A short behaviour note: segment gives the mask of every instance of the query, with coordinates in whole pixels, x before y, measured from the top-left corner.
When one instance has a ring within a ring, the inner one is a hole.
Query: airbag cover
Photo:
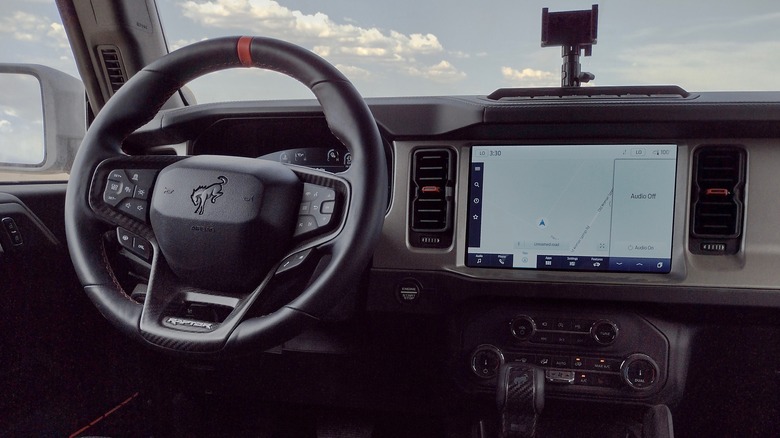
[[[257,159],[217,156],[197,156],[182,160],[162,170],[155,185],[150,212],[150,220],[160,249],[172,271],[185,283],[195,286],[228,292],[239,292],[255,285],[287,251],[292,237],[303,187],[296,175],[287,167],[281,164]]]

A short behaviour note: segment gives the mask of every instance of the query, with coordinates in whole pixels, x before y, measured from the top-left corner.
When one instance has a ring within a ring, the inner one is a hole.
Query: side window
[[[40,83],[34,76],[26,74],[0,73],[0,89],[8,91],[0,95],[0,163],[5,167],[17,167],[21,170],[40,167],[45,163],[45,152],[42,97]],[[0,179],[5,180],[12,176],[5,172],[0,174]]]
[[[54,2],[34,2],[19,0],[2,0],[0,24],[0,140],[0,184],[35,181],[67,181],[74,153],[83,138],[85,130],[85,98],[83,84],[74,76],[78,75],[72,53]]]
[[[71,76],[57,70],[40,65],[20,64],[0,64],[0,89],[5,90],[0,95],[0,182],[53,181],[66,181],[76,151],[85,133],[85,114],[84,91],[82,83]]]

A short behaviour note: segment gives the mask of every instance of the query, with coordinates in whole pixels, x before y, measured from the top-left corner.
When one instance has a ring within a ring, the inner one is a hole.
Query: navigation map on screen
[[[652,145],[472,146],[469,190],[467,266],[476,267],[647,272],[669,273],[670,269],[677,149],[676,145]]]

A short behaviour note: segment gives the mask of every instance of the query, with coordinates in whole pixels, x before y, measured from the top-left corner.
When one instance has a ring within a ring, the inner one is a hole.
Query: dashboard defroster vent
[[[122,60],[118,50],[115,46],[100,46],[98,49],[99,56],[104,70],[105,78],[109,87],[111,97],[126,82],[127,78]]]
[[[410,189],[410,236],[412,245],[420,247],[445,248],[452,243],[452,220],[454,181],[453,153],[450,149],[442,148],[434,149],[419,149],[414,151],[412,159],[412,171]]]
[[[691,214],[691,251],[700,254],[732,254],[738,251],[742,230],[744,206],[745,165],[746,161],[744,149],[736,146],[706,146],[698,149],[694,154],[694,167]]]

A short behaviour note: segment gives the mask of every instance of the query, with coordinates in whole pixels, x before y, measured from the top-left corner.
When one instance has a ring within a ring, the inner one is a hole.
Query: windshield
[[[406,0],[379,2],[288,0],[157,0],[171,49],[206,38],[242,34],[269,36],[288,40],[314,51],[339,67],[365,96],[487,94],[500,87],[560,86],[561,49],[540,47],[542,8],[548,7],[551,12],[591,8],[592,1],[526,0],[495,0],[486,2]],[[674,84],[693,91],[726,90],[777,90],[775,77],[780,61],[769,55],[780,48],[780,36],[777,30],[780,17],[776,0],[741,2],[698,2],[623,0],[599,2],[598,39],[591,57],[581,57],[582,69],[594,73],[597,78],[588,85],[629,85]],[[190,85],[200,102],[246,97],[249,81],[257,77],[243,71],[218,79],[206,77]],[[253,81],[259,97],[310,97],[308,91],[286,79],[267,74],[263,81]]]
[[[780,58],[771,55],[780,48],[780,13],[775,0],[752,0],[748,2],[696,2],[627,0],[613,1],[512,0],[468,1],[397,0],[386,2],[357,2],[350,0],[156,0],[170,50],[207,38],[231,35],[263,35],[287,40],[313,50],[340,68],[364,96],[383,96],[487,94],[501,87],[560,86],[561,50],[555,47],[541,48],[541,10],[547,6],[551,12],[590,9],[593,2],[599,5],[598,43],[593,47],[593,57],[581,57],[583,71],[595,73],[596,79],[588,85],[627,85],[674,84],[691,91],[732,90],[779,90],[774,76],[780,69]],[[77,76],[75,65],[53,0],[5,0],[0,3],[0,51],[4,62],[28,62],[44,64]],[[226,71],[207,76],[189,84],[199,102],[268,98],[311,98],[310,91],[286,77],[254,69]]]

